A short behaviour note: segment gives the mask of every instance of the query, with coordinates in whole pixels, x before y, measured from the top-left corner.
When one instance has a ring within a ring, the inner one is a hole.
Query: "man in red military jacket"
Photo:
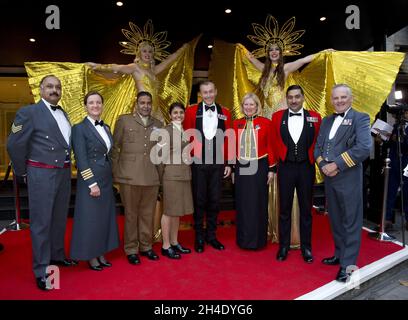
[[[318,113],[303,109],[304,96],[303,89],[298,85],[292,85],[287,90],[286,94],[287,104],[290,109],[277,111],[272,118],[272,129],[274,158],[277,164],[277,169],[279,193],[279,205],[280,209],[279,220],[279,237],[280,247],[276,258],[280,261],[286,260],[290,246],[291,224],[291,214],[295,188],[297,193],[300,211],[300,227],[301,251],[303,258],[307,263],[311,263],[313,259],[311,248],[312,217],[311,213],[312,207],[312,193],[315,176],[314,157],[314,147],[317,137],[321,121],[321,117]]]
[[[192,171],[193,194],[194,208],[195,250],[200,253],[204,251],[204,240],[214,248],[220,250],[224,250],[224,245],[219,242],[216,237],[216,225],[222,187],[222,179],[228,177],[231,172],[231,167],[225,164],[228,159],[228,147],[224,135],[225,131],[231,128],[231,116],[229,111],[215,102],[217,91],[214,83],[210,81],[201,82],[199,89],[204,102],[191,106],[186,109],[184,124],[184,130],[196,129],[191,142],[193,147],[192,154],[193,158]],[[203,223],[205,212],[206,214],[206,229],[204,229]]]

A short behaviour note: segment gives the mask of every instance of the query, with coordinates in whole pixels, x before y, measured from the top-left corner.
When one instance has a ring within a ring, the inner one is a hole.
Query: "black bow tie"
[[[95,126],[99,125],[103,127],[104,123],[102,119],[101,121],[95,120]]]
[[[61,106],[57,105],[57,106],[50,105],[51,109],[54,111],[58,110],[56,109],[62,110]]]
[[[290,117],[295,116],[300,116],[303,114],[299,113],[295,113],[291,112],[289,114]]]
[[[335,113],[333,114],[335,118],[338,116],[344,117],[345,113],[346,112],[341,112],[343,113]]]
[[[205,111],[208,111],[209,109],[213,111],[214,113],[215,109],[215,106],[213,105],[211,106],[205,105]]]

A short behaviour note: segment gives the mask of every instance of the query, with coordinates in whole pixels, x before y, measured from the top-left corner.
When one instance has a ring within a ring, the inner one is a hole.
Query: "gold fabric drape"
[[[103,76],[99,73],[95,73],[86,65],[82,63],[58,62],[26,62],[25,66],[29,79],[29,83],[36,102],[40,99],[39,83],[42,77],[52,74],[58,77],[62,83],[62,97],[60,104],[68,114],[72,125],[80,122],[86,115],[83,103],[83,98],[88,91],[97,91],[104,96],[104,111],[102,117],[106,123],[110,125],[112,132],[118,115],[132,112],[137,92],[134,80],[131,75],[116,74]],[[179,101],[186,105],[188,104],[192,86],[192,78],[195,49],[199,36],[188,43],[174,62],[167,68],[157,75],[157,84],[145,82],[146,87],[153,91],[153,96],[158,98],[158,108],[162,113],[165,119],[168,120],[168,107],[173,102]]]

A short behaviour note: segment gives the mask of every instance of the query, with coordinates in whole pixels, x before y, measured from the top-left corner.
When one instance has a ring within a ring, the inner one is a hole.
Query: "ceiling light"
[[[29,41],[31,42],[35,42],[36,40],[34,38],[30,38]]]
[[[115,3],[117,4],[116,5],[120,7],[123,6],[123,2],[119,1]]]
[[[209,44],[211,45],[208,45],[208,48],[211,49],[213,48],[213,45]]]
[[[320,18],[320,21],[325,21],[326,20],[326,16],[325,18],[324,16]]]
[[[225,14],[226,13],[228,14],[232,12],[232,10],[228,8],[225,10]]]
[[[395,99],[397,100],[401,100],[403,98],[402,91],[398,90],[400,91],[395,91],[394,96],[395,94]]]

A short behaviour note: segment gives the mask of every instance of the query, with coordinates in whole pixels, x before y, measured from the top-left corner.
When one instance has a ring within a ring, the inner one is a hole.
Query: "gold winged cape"
[[[290,74],[285,84],[286,88],[293,84],[299,84],[305,90],[305,108],[319,112],[323,117],[333,112],[330,100],[331,88],[337,83],[346,83],[352,88],[354,97],[353,106],[356,110],[368,113],[372,120],[387,97],[395,80],[404,57],[404,53],[394,52],[366,52],[344,51],[323,51],[316,54],[312,62],[307,65],[302,71]],[[240,111],[240,104],[243,97],[247,92],[255,92],[261,72],[255,68],[245,55],[247,49],[241,44],[234,44],[215,40],[209,71],[209,77],[216,83],[218,90],[217,100],[221,103],[230,107],[234,118],[239,118],[243,116]]]
[[[93,72],[88,66],[83,63],[59,62],[26,62],[25,67],[29,78],[29,82],[35,101],[40,100],[40,92],[39,85],[41,78],[47,75],[52,74],[56,76],[61,80],[63,91],[60,103],[68,115],[72,124],[78,123],[85,117],[86,113],[84,108],[83,99],[86,93],[90,91],[98,91],[104,98],[104,107],[103,118],[106,123],[110,125],[112,130],[119,115],[132,112],[137,91],[134,81],[131,75],[124,75],[118,74],[113,76],[102,76],[101,74]],[[159,83],[157,88],[158,102],[158,107],[168,121],[168,108],[171,103],[178,101],[188,105],[192,86],[192,79],[195,47],[200,37],[197,37],[188,43],[174,62],[167,68],[157,75]]]

